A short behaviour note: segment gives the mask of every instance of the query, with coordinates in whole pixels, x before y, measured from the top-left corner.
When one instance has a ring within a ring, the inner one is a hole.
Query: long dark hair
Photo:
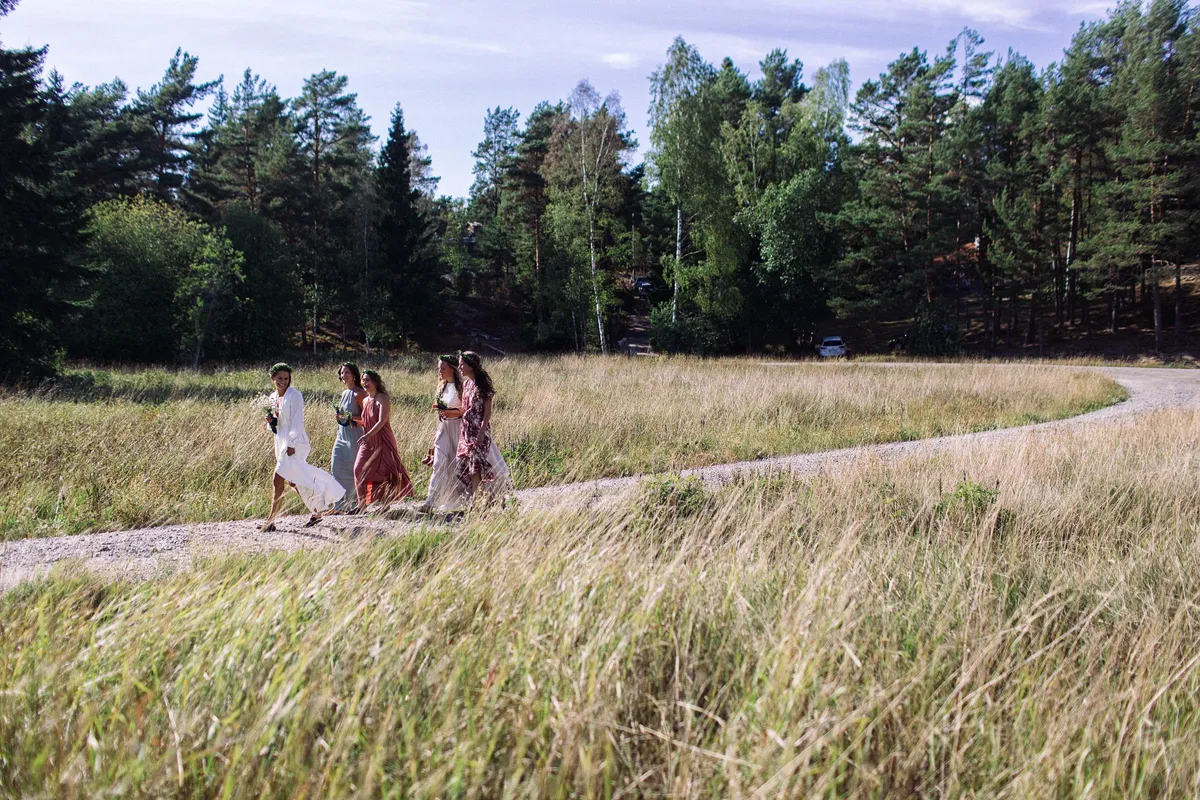
[[[474,375],[473,379],[481,395],[486,398],[492,397],[495,393],[494,386],[490,377],[482,365],[482,361],[480,355],[473,351],[463,351],[461,354],[461,360],[471,367]]]
[[[388,394],[386,386],[379,373],[374,370],[368,369],[362,371],[362,375],[370,378],[376,386],[376,393],[387,395]]]
[[[338,368],[345,368],[353,375],[355,386],[360,389],[362,388],[361,375],[359,368],[354,362],[348,361],[340,364]]]
[[[439,355],[439,362],[443,362],[447,364],[452,371],[453,378],[452,381],[460,398],[462,391],[462,378],[457,363],[457,359],[451,355]],[[440,397],[447,383],[446,381],[439,381],[438,392],[438,397]]]

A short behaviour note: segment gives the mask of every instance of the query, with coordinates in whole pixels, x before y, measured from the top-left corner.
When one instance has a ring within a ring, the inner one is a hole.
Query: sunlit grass
[[[1001,446],[967,446],[905,463],[859,463],[830,476],[758,478],[713,492],[686,481],[660,479],[632,492],[608,511],[508,512],[468,519],[465,525],[313,553],[229,558],[148,583],[112,583],[69,572],[0,597],[0,795],[243,797],[440,796],[760,796],[1193,797],[1200,779],[1200,541],[1200,415],[1170,411],[1113,428],[1021,436]]]
[[[1031,366],[960,365],[903,369],[854,365],[769,366],[752,360],[558,358],[511,358],[489,364],[498,389],[494,426],[519,488],[662,471],[878,442],[905,440],[1060,418],[1112,403],[1124,396],[1118,386],[1099,374]],[[168,523],[265,517],[272,458],[270,439],[251,400],[268,388],[264,371],[239,369],[202,373],[149,370],[74,371],[62,383],[35,394],[0,394],[0,539]],[[432,442],[433,365],[408,361],[379,366],[393,393],[395,429],[403,457],[422,495],[430,474],[418,462]],[[294,380],[305,396],[313,463],[327,468],[335,427],[328,406],[340,392],[333,366],[299,368]]]

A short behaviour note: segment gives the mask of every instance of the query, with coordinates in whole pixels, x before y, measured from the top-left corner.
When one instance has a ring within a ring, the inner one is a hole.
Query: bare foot
[[[267,521],[259,526],[259,530],[263,532],[275,532],[277,529],[273,521]]]

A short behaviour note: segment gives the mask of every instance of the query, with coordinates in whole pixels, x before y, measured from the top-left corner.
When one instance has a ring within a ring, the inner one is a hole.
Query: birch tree
[[[674,204],[676,213],[675,256],[673,270],[672,323],[677,322],[683,254],[685,204],[695,206],[699,185],[706,176],[719,167],[720,117],[710,109],[706,90],[715,79],[716,73],[712,66],[704,61],[697,50],[678,36],[667,52],[667,60],[650,76],[651,90],[650,120],[652,149],[648,160],[654,174]]]
[[[619,201],[617,182],[623,167],[622,154],[632,145],[625,131],[625,117],[618,93],[612,92],[603,100],[588,80],[582,80],[572,91],[568,104],[574,129],[566,145],[576,169],[577,190],[585,221],[592,296],[599,345],[602,353],[609,352],[601,292],[600,264],[603,228],[607,214],[613,204]]]

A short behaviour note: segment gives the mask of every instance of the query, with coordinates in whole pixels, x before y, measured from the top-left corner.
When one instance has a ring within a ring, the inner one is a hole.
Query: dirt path
[[[365,536],[398,535],[416,526],[415,515],[402,513],[400,519],[358,516],[331,517],[313,529],[302,528],[305,516],[284,517],[277,532],[266,534],[258,531],[256,520],[176,525],[135,530],[20,540],[0,544],[0,590],[10,589],[24,580],[43,575],[59,562],[74,561],[91,570],[110,576],[149,576],[163,569],[183,567],[195,559],[227,554],[333,547]],[[1122,403],[1081,416],[1049,423],[915,441],[875,445],[698,468],[683,472],[716,486],[741,474],[787,471],[803,475],[832,470],[862,458],[896,458],[933,453],[965,442],[992,443],[1035,431],[1108,424],[1158,410],[1185,407],[1200,408],[1200,370],[1121,368],[1066,368],[1062,369],[1096,369],[1126,387],[1131,397]],[[517,493],[522,509],[547,509],[593,503],[618,496],[638,483],[644,475],[525,490]],[[905,365],[880,364],[880,368],[897,368]]]

